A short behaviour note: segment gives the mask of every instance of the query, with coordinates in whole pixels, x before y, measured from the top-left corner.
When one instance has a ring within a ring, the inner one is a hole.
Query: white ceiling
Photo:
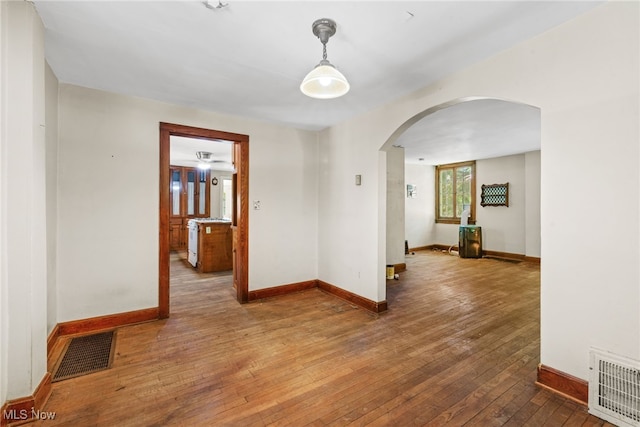
[[[484,159],[540,150],[540,109],[531,106],[498,100],[473,100],[460,103],[435,112],[425,117],[402,134],[394,145],[404,147],[406,163],[436,165],[463,161]]]
[[[320,130],[390,102],[399,97],[428,85],[449,74],[486,58],[562,23],[598,5],[602,1],[340,1],[229,1],[224,8],[207,8],[202,1],[67,1],[35,0],[35,5],[45,25],[46,57],[60,82],[104,90],[312,130]],[[324,17],[335,19],[339,28],[327,45],[328,58],[349,80],[352,90],[342,98],[327,100],[310,99],[299,92],[300,81],[322,58],[322,46],[311,30],[312,21]],[[441,137],[433,141],[420,132],[422,145],[432,143],[441,150],[460,138],[465,142],[468,155],[473,155],[471,142],[460,135],[487,134],[486,130],[462,130],[470,125],[465,119],[491,118],[491,114],[474,113],[471,107],[487,105],[470,104],[453,119],[432,120],[430,133]],[[458,138],[441,136],[443,130],[432,130],[440,122],[456,131]],[[511,104],[493,105],[494,114],[507,114]],[[514,112],[508,127],[519,129],[514,120],[524,114]],[[456,108],[438,112],[439,117],[454,112]],[[423,155],[433,158],[433,149]],[[407,152],[412,145],[405,137]],[[210,0],[210,6],[218,5],[217,0]]]
[[[200,162],[196,153],[199,151],[211,153],[210,169],[220,171],[233,171],[232,158],[232,142],[221,140],[209,140],[183,137],[171,135],[170,140],[170,164],[178,166],[197,167]]]

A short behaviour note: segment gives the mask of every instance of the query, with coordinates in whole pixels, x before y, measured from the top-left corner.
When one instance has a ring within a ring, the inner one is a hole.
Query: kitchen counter
[[[205,273],[230,270],[233,268],[232,249],[232,238],[231,221],[214,218],[197,218],[192,220],[197,226],[197,257],[196,268],[198,272]]]

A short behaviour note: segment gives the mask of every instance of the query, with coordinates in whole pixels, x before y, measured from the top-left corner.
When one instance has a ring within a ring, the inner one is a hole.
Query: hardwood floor
[[[198,274],[180,257],[172,256],[171,318],[119,329],[113,366],[109,370],[55,383],[45,411],[56,412],[55,420],[35,422],[43,426],[163,426],[176,425],[267,426],[343,425],[400,426],[418,425],[487,426],[586,426],[611,425],[588,414],[586,408],[534,385],[539,357],[539,265],[484,259],[462,259],[439,252],[420,251],[406,257],[407,269],[398,281],[387,281],[388,312],[376,316],[316,289],[242,305],[236,302],[230,273]]]

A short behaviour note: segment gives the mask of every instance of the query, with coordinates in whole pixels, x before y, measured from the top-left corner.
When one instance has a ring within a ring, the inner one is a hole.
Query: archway
[[[379,150],[387,154],[379,175],[387,184],[387,199],[381,206],[385,215],[380,230],[386,230],[385,246],[379,253],[387,253],[384,264],[397,264],[404,261],[405,241],[405,229],[415,232],[410,220],[405,222],[405,200],[408,214],[410,206],[429,206],[421,215],[422,227],[418,247],[457,244],[457,225],[435,222],[435,170],[429,172],[429,178],[419,182],[418,199],[406,199],[405,184],[416,184],[404,181],[406,164],[408,176],[421,167],[464,161],[480,161],[482,165],[482,178],[486,181],[506,176],[505,180],[514,179],[519,203],[509,209],[483,209],[481,214],[490,233],[489,243],[494,246],[493,251],[540,261],[540,109],[530,105],[492,97],[467,97],[453,100],[424,110],[410,117],[395,130]],[[412,140],[417,140],[416,144],[432,144],[431,148],[423,150],[427,157],[423,163],[411,162],[419,151],[412,147],[405,149]],[[513,165],[503,166],[508,158],[512,162],[521,162],[520,170],[513,179]],[[491,184],[495,182],[478,182],[475,208],[479,211],[480,184]],[[502,224],[498,212],[503,216],[508,213],[508,223]],[[503,167],[508,168],[503,174],[493,173],[492,169],[499,170]],[[456,138],[461,139],[460,147],[450,148],[456,143]],[[466,126],[469,131],[460,133],[460,129]],[[435,154],[436,149],[443,151],[443,155]],[[397,153],[401,148],[400,161]],[[398,174],[399,162],[402,169]],[[453,136],[446,136],[449,131]]]

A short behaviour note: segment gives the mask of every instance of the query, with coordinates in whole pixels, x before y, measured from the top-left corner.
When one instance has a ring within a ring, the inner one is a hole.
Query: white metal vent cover
[[[589,402],[589,413],[619,426],[640,427],[640,362],[591,347],[590,355]]]

